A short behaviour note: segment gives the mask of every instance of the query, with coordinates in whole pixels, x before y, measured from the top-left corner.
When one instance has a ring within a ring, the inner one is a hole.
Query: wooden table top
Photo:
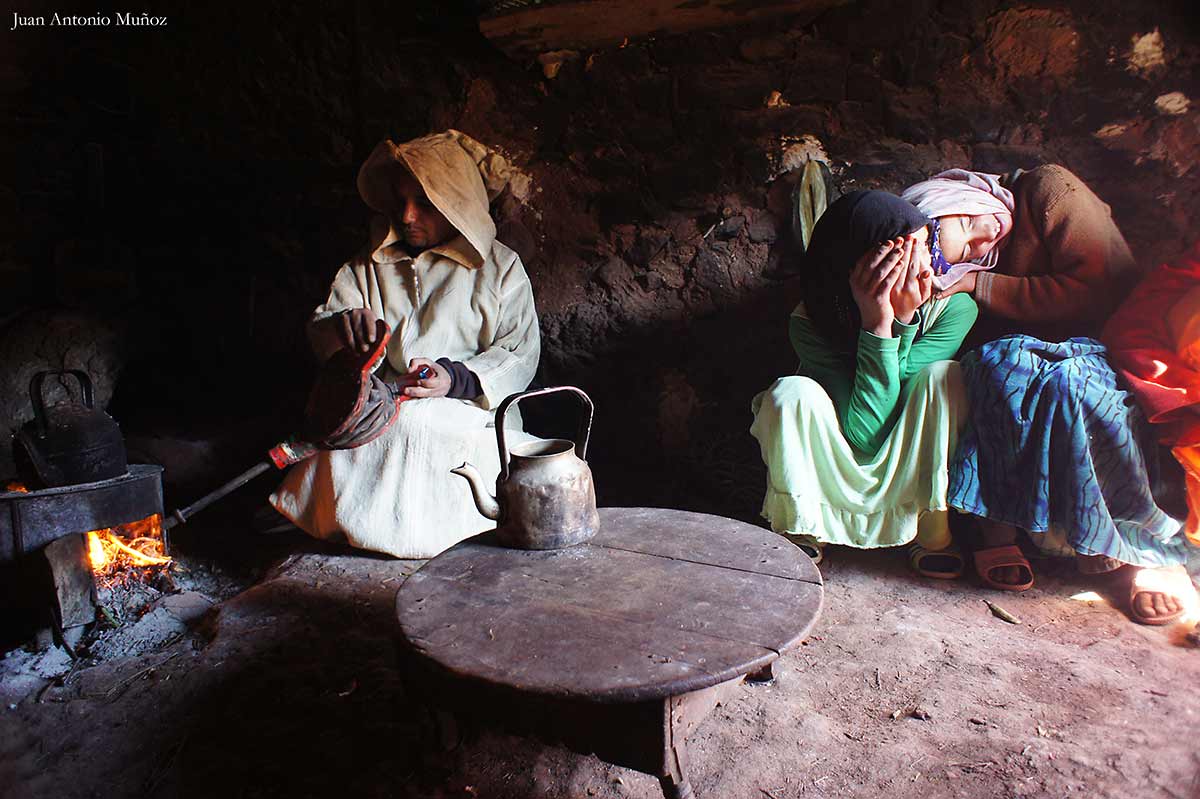
[[[654,508],[602,508],[600,533],[588,543],[560,550],[530,551],[500,547],[489,532],[464,541],[431,560],[408,579],[397,595],[397,614],[409,648],[453,675],[543,695],[606,702],[638,702],[682,694],[714,685],[762,668],[805,637],[821,611],[823,592],[821,574],[801,550],[774,533],[745,523],[706,514]]]

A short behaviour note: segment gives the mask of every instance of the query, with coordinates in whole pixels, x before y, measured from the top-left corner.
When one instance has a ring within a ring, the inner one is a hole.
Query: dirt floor
[[[790,797],[1095,797],[1193,799],[1200,796],[1200,762],[1195,735],[1200,716],[1200,652],[1185,645],[1182,627],[1155,629],[1136,626],[1099,596],[1121,592],[1073,575],[1067,564],[1039,562],[1039,587],[1021,596],[997,595],[967,583],[926,582],[909,575],[899,552],[833,551],[821,567],[827,582],[826,609],[809,642],[784,656],[774,684],[740,686],[734,699],[717,708],[691,738],[693,783],[700,799],[786,799]],[[0,663],[0,795],[17,799],[91,797],[659,797],[656,779],[551,746],[470,728],[449,753],[432,746],[397,674],[393,601],[398,587],[419,564],[333,549],[317,549],[297,536],[292,553],[253,586],[220,603],[195,590],[160,596],[141,618],[104,631],[75,665],[61,653],[36,656],[17,650]],[[1020,619],[1016,626],[993,616],[984,600],[997,602]],[[1071,598],[1092,590],[1098,598]]]

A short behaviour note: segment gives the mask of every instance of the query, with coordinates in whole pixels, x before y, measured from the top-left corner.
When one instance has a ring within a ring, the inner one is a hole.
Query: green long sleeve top
[[[922,308],[912,324],[893,323],[893,338],[882,338],[864,329],[859,332],[855,369],[851,371],[846,364],[814,328],[800,307],[790,318],[789,332],[792,345],[800,360],[798,373],[818,381],[830,396],[837,411],[843,434],[855,450],[868,457],[876,453],[894,425],[900,411],[903,386],[910,378],[933,362],[952,358],[977,318],[979,308],[969,294],[960,293],[950,296],[944,309],[929,324],[925,322],[928,306]]]

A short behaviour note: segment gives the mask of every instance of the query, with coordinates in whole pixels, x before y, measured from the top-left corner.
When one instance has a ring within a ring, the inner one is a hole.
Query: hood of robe
[[[453,129],[400,144],[387,140],[380,142],[360,169],[357,180],[358,191],[366,204],[376,210],[383,210],[390,195],[387,187],[402,170],[408,171],[418,180],[430,201],[462,235],[433,248],[469,268],[481,267],[495,242],[496,227],[489,211],[489,203],[506,185],[510,169],[507,161],[467,135]],[[402,238],[386,218],[374,220],[371,233],[372,259],[378,262],[392,262],[408,257],[401,248]]]

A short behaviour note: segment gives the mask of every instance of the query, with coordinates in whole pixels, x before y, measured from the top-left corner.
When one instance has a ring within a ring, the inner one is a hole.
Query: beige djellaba
[[[368,253],[345,264],[336,275],[328,299],[314,311],[314,321],[347,310],[369,306],[393,331],[379,375],[387,380],[407,371],[410,358],[446,358],[462,362],[478,377],[483,393],[473,401],[445,398],[412,399],[401,403],[397,420],[380,439],[356,449],[325,451],[293,467],[269,500],[277,510],[312,535],[403,558],[428,558],[471,535],[495,526],[477,512],[466,481],[449,470],[469,460],[493,486],[499,470],[493,411],[506,396],[525,389],[535,375],[540,353],[540,337],[531,284],[517,254],[495,239],[496,227],[489,213],[489,190],[494,198],[505,182],[506,162],[463,134],[451,131],[400,144],[381,142],[360,170],[357,187],[368,205],[376,208],[396,168],[408,168],[460,235],[410,258],[385,216],[374,221]],[[510,410],[506,424],[510,446],[533,438],[520,432],[520,417]]]

